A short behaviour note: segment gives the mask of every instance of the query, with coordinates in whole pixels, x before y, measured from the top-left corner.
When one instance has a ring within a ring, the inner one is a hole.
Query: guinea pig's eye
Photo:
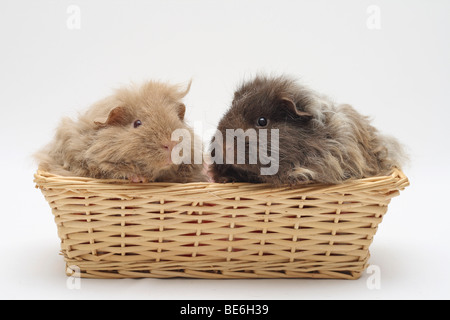
[[[134,128],[136,128],[142,125],[142,122],[140,120],[136,120],[134,123]]]
[[[267,126],[268,122],[268,120],[264,117],[260,117],[257,121],[257,125],[261,127],[263,127]]]

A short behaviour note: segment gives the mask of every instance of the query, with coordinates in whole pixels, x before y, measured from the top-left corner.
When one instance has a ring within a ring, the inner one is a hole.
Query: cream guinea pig
[[[182,100],[189,91],[191,83],[186,88],[176,85],[155,81],[149,81],[139,86],[121,87],[110,96],[99,101],[93,105],[75,121],[69,118],[62,119],[52,142],[35,154],[40,169],[59,175],[88,177],[102,179],[126,179],[132,182],[183,182],[208,181],[203,163],[194,163],[193,158],[195,153],[203,150],[194,150],[194,143],[191,144],[190,158],[180,164],[172,163],[171,152],[178,142],[170,140],[175,129],[184,129],[191,134],[192,142],[196,138],[193,131],[185,122],[185,114],[186,108]]]

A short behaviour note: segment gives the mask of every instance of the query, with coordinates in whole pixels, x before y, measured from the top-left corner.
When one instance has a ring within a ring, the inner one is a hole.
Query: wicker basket
[[[35,174],[35,183],[42,191],[54,215],[69,276],[76,268],[85,278],[164,278],[179,277],[202,278],[325,278],[358,279],[368,265],[369,247],[391,199],[409,184],[407,177],[397,169],[389,176],[368,178],[331,186],[317,185],[294,188],[272,188],[266,185],[245,183],[224,184],[206,183],[190,183],[186,184],[166,183],[133,184],[110,180],[58,176],[40,171]]]

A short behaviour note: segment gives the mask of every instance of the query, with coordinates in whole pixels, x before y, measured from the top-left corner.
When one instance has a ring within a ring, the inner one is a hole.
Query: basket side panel
[[[83,188],[41,186],[41,190],[52,209],[61,242],[61,249],[71,274],[70,266],[78,266],[83,277],[107,278],[178,277],[207,278],[332,278],[357,279],[368,265],[369,247],[387,209],[390,200],[397,192],[388,188],[380,189],[380,183],[375,180],[376,189],[367,187],[346,191],[341,188],[305,189],[301,192],[294,189],[271,190],[252,187],[240,189],[220,186],[220,193],[201,190],[194,194],[190,185],[187,196],[186,189],[169,187],[153,188],[136,188],[131,191],[106,185],[90,190],[87,185]]]

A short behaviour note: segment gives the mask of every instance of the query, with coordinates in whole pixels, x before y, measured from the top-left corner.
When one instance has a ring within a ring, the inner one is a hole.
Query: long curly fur
[[[110,96],[96,103],[75,120],[63,118],[51,143],[35,154],[40,169],[64,176],[77,176],[107,179],[128,179],[134,182],[151,181],[178,182],[207,181],[203,165],[194,163],[193,158],[195,153],[194,144],[191,144],[191,160],[181,164],[173,164],[170,159],[171,151],[176,143],[171,140],[172,132],[177,129],[186,129],[191,135],[192,141],[196,138],[192,129],[184,122],[185,107],[181,100],[188,92],[191,84],[184,90],[180,86],[154,81],[149,81],[139,86],[124,87],[117,90]],[[137,120],[141,121],[139,126],[133,125]]]
[[[253,129],[258,130],[257,119],[263,116],[268,120],[267,129],[279,129],[279,171],[273,175],[260,175],[261,163],[253,164],[212,164],[210,168],[214,180],[218,182],[241,181],[269,183],[273,185],[315,183],[337,184],[347,180],[387,174],[395,167],[401,167],[406,157],[401,145],[396,139],[380,134],[378,130],[372,126],[368,117],[362,115],[348,104],[337,105],[328,98],[315,92],[286,76],[274,77],[258,76],[251,81],[244,83],[235,93],[231,106],[219,123],[218,128],[224,135],[226,129]],[[272,147],[268,140],[268,148]],[[223,153],[227,154],[224,146]]]

